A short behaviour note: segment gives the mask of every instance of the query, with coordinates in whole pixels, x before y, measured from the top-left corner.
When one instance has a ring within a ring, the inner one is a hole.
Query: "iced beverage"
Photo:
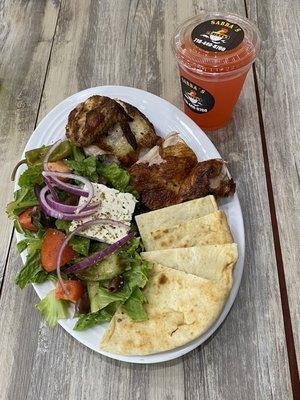
[[[206,12],[183,23],[176,31],[173,42],[173,46],[178,63],[185,112],[205,131],[210,131],[226,126],[231,118],[232,112],[240,94],[244,82],[251,65],[254,61],[260,49],[260,37],[258,29],[246,18],[231,14],[226,14]]]

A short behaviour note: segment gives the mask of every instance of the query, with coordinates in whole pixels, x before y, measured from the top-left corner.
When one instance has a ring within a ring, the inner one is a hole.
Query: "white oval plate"
[[[177,131],[194,152],[200,160],[220,157],[219,153],[205,134],[187,115],[165,100],[145,91],[129,87],[117,86],[103,86],[84,90],[73,95],[63,101],[50,111],[47,115],[39,124],[28,141],[24,151],[52,143],[65,136],[65,128],[69,112],[79,103],[84,101],[90,96],[96,94],[103,95],[124,100],[139,108],[149,119],[153,123],[158,134],[163,137],[172,131]],[[242,214],[237,194],[234,197],[221,202],[220,207],[226,212],[231,230],[238,246],[239,258],[233,273],[233,287],[221,314],[211,328],[198,338],[187,344],[172,350],[145,356],[125,356],[104,352],[99,347],[100,340],[108,324],[95,327],[82,332],[78,332],[73,330],[76,319],[63,320],[58,323],[77,340],[94,351],[114,359],[135,363],[157,363],[177,358],[189,352],[206,341],[216,330],[224,320],[233,304],[239,288],[243,270],[245,245],[244,236],[244,227]],[[53,288],[53,283],[47,282],[42,284],[33,284],[34,288],[41,299]],[[22,235],[17,234],[17,241],[22,240]],[[25,262],[26,254],[25,251],[22,255],[23,262]],[[19,169],[16,181],[24,168]]]

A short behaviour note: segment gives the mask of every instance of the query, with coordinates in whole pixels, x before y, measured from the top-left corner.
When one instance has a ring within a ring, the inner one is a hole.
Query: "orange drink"
[[[225,14],[209,12],[203,12],[202,14],[183,23],[176,31],[173,41],[173,46],[178,63],[185,113],[191,117],[198,125],[206,131],[214,130],[226,126],[231,118],[233,109],[237,101],[247,74],[260,49],[260,35],[258,30],[248,19],[232,14]]]

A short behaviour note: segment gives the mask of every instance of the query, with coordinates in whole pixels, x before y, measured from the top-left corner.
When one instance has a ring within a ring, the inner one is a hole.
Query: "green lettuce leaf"
[[[42,172],[42,166],[40,165],[32,165],[34,166],[29,166],[21,175],[19,179],[18,183],[20,187],[30,187],[36,185],[34,184],[42,185],[44,181],[43,179]]]
[[[26,231],[22,228],[18,219],[15,219],[14,222],[14,227],[18,233],[20,233],[24,235],[26,235],[27,232],[30,232],[28,231]]]
[[[90,239],[88,238],[83,237],[79,236],[73,236],[70,241],[70,245],[71,245],[74,251],[84,256],[88,256],[90,247]],[[71,223],[70,221],[60,220],[55,220],[55,225],[57,229],[63,231],[67,234],[69,233],[70,225],[71,227]]]
[[[94,182],[98,182],[98,176],[96,168],[97,162],[95,157],[91,156],[79,161],[73,160],[66,160],[66,164],[67,164],[69,168],[71,168],[74,174],[83,176],[87,178],[91,181]]]
[[[60,220],[56,220],[55,223],[56,228],[59,230],[63,231],[67,234],[69,233],[69,229],[71,225],[71,221]]]
[[[28,283],[40,283],[44,282],[48,279],[48,275],[42,267],[40,261],[40,256],[39,252],[35,252],[35,253],[27,255],[26,263],[23,267],[19,272],[16,278],[16,283],[22,290]]]
[[[72,151],[72,156],[75,161],[83,161],[85,159],[85,155],[82,149],[76,146],[72,143],[70,143]]]
[[[91,308],[91,312],[96,312],[104,308],[108,305],[115,302],[119,302],[124,303],[129,297],[131,293],[130,289],[129,289],[128,285],[125,286],[120,290],[114,293],[110,293],[103,285],[101,282],[91,282],[91,281],[87,283],[88,293],[90,301]]]
[[[103,164],[97,161],[97,171],[99,175],[104,177],[111,185],[114,188],[122,192],[132,193],[136,197],[138,198],[138,194],[133,187],[129,184],[130,180],[130,173],[115,163],[107,164]]]
[[[25,239],[17,243],[17,250],[20,252],[18,253],[22,253],[27,247],[28,243],[27,239]]]
[[[18,190],[14,192],[14,200],[7,205],[6,210],[7,213],[10,218],[14,218],[20,214],[23,211],[28,208],[33,206],[38,205],[38,200],[36,197],[33,187],[23,187]]]
[[[50,328],[55,327],[59,319],[64,319],[68,318],[68,302],[64,300],[56,299],[55,296],[55,290],[52,290],[48,295],[39,302],[35,306],[41,313],[46,320]]]
[[[133,295],[133,300],[127,303],[127,307],[125,305],[125,312],[127,308],[130,314],[135,315],[137,320],[145,318],[145,314],[138,303],[143,304],[144,300],[142,292],[136,289],[142,288],[146,285],[148,278],[148,273],[152,267],[153,264],[143,261],[139,253],[142,249],[141,245],[140,238],[134,238],[117,253],[121,260],[124,270],[122,274],[124,278],[124,287],[114,293],[109,292],[106,287],[105,282],[88,282],[87,285],[92,312],[96,312],[104,308],[111,303],[118,303],[125,304]]]
[[[90,239],[85,237],[75,236],[73,236],[69,242],[74,251],[84,256],[88,256],[89,252],[90,243]]]
[[[103,309],[98,311],[98,312],[86,314],[81,316],[76,323],[73,329],[79,331],[81,331],[92,327],[101,324],[105,322],[110,321],[116,310],[116,306],[117,305],[113,304]]]
[[[97,252],[99,252],[106,249],[108,246],[108,244],[94,240],[91,240],[90,247],[90,252],[91,254]]]
[[[20,252],[25,250],[27,248],[28,252],[26,262],[17,275],[16,279],[16,283],[20,288],[24,288],[27,284],[32,283],[41,283],[49,279],[50,274],[47,273],[42,267],[40,259],[40,251],[44,232],[40,231],[40,232],[36,234],[32,234],[28,233],[26,238],[18,243],[18,249]]]
[[[126,312],[130,317],[132,320],[139,321],[144,321],[148,319],[148,317],[143,305],[146,301],[146,299],[144,295],[140,289],[139,288],[135,288],[128,300],[122,305],[122,310]]]
[[[134,237],[128,242],[122,246],[118,253],[118,254],[124,258],[133,259],[137,258],[139,260],[141,259],[138,253],[144,250],[140,237]]]
[[[122,263],[125,267],[125,271],[123,274],[125,281],[129,287],[132,292],[135,287],[143,288],[146,284],[148,279],[148,274],[151,269],[153,265],[150,263],[143,260],[140,255],[140,252],[144,250],[140,237],[135,237],[120,249],[118,253],[121,258]]]

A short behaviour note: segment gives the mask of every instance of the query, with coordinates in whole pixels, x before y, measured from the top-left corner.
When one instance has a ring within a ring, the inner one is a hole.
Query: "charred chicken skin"
[[[214,159],[201,162],[198,162],[192,150],[181,140],[177,134],[171,133],[160,145],[153,148],[141,159],[130,168],[131,181],[136,190],[140,193],[142,203],[152,210],[168,206],[211,194],[217,196],[231,196],[235,191],[235,185],[232,179],[228,175],[226,166],[224,161],[220,159]]]

